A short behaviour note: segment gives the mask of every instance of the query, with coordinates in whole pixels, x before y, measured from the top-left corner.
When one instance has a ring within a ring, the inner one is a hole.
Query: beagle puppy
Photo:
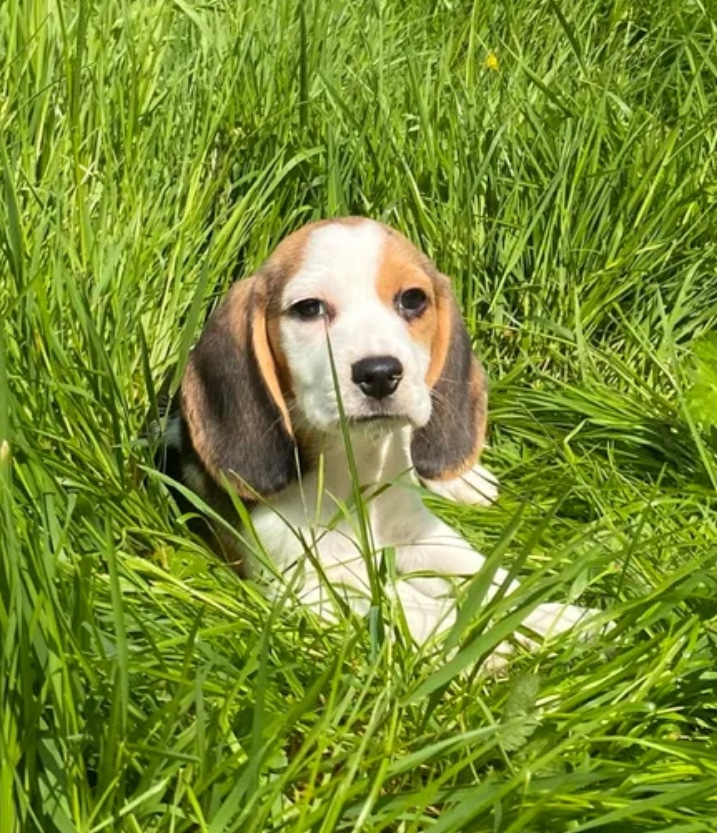
[[[255,275],[235,283],[208,322],[187,363],[179,394],[179,412],[168,427],[167,442],[176,452],[179,478],[234,525],[238,525],[237,498],[249,509],[248,521],[235,536],[222,524],[213,525],[216,545],[242,573],[258,579],[277,593],[288,584],[300,600],[328,619],[344,603],[361,615],[370,609],[381,552],[394,558],[387,591],[399,602],[412,638],[421,644],[456,621],[456,587],[481,569],[485,558],[423,505],[419,483],[446,499],[469,504],[490,504],[497,495],[497,480],[478,463],[486,428],[487,391],[485,374],[474,354],[448,279],[399,232],[372,220],[354,217],[314,222],[285,239]],[[572,627],[586,611],[572,605],[540,605],[523,623],[540,636]],[[507,571],[498,570],[489,597],[506,581]]]

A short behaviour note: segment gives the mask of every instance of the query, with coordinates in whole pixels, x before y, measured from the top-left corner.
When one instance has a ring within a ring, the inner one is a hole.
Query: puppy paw
[[[558,603],[547,603],[541,605],[526,618],[523,623],[530,632],[516,631],[512,636],[512,641],[501,642],[481,665],[480,671],[481,675],[496,677],[506,676],[517,646],[531,652],[538,651],[543,643],[549,643],[550,638],[556,635],[568,632],[575,628],[575,637],[582,641],[589,641],[615,628],[614,622],[605,622],[600,610]]]
[[[526,627],[544,640],[556,635],[569,631],[579,626],[576,633],[580,639],[589,640],[614,628],[614,623],[606,623],[598,618],[602,612],[599,610],[561,603],[545,603],[540,605],[526,617],[523,623]],[[527,647],[535,647],[536,641],[522,634],[516,635],[519,642]]]
[[[489,506],[496,501],[499,491],[497,478],[483,466],[477,464],[461,476],[448,480],[434,480],[422,479],[423,485],[434,493],[444,498],[460,504]]]
[[[456,606],[455,599],[446,594],[450,585],[439,579],[410,579],[397,581],[395,589],[409,633],[417,646],[422,646],[434,637],[444,633],[452,627],[456,620]]]
[[[511,661],[515,652],[515,646],[509,642],[506,641],[499,644],[485,659],[480,666],[478,674],[483,677],[491,677],[498,678],[507,676]]]

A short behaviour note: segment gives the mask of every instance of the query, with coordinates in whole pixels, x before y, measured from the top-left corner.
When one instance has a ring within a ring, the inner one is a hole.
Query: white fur
[[[372,484],[365,493],[371,532],[370,552],[377,570],[377,554],[389,547],[395,551],[396,582],[387,590],[400,601],[409,631],[419,645],[452,625],[456,620],[455,598],[456,584],[480,571],[486,559],[472,548],[465,539],[431,513],[423,503],[410,469],[410,428],[402,427],[377,435],[362,427],[352,432],[352,445],[361,484]],[[370,582],[367,564],[358,542],[355,513],[346,511],[352,490],[347,455],[340,436],[326,437],[322,465],[268,503],[255,508],[252,519],[259,546],[270,555],[273,566],[294,589],[301,601],[327,619],[335,618],[334,595],[341,597],[358,616],[366,614],[370,605]],[[570,628],[587,614],[587,610],[570,605],[544,604],[527,616],[524,625],[544,637]],[[486,601],[504,584],[508,572],[498,569]],[[257,558],[250,558],[250,568],[256,577],[268,574]],[[499,654],[508,654],[511,647],[503,645]],[[517,582],[510,583],[509,593],[517,589]]]
[[[468,471],[459,477],[443,481],[436,480],[422,479],[422,483],[433,492],[444,498],[460,504],[488,506],[495,502],[498,496],[498,481],[496,477],[481,465],[477,464]]]
[[[394,310],[387,307],[378,296],[376,283],[386,231],[376,223],[366,222],[356,226],[328,225],[315,230],[310,236],[300,268],[285,287],[282,307],[287,310],[298,301],[315,298],[329,304],[336,313],[328,331],[344,409],[349,418],[369,417],[377,413],[400,418],[416,427],[425,425],[431,413],[430,391],[424,381],[430,360],[429,351],[410,337],[408,325]],[[306,322],[285,315],[280,328],[282,349],[288,361],[293,386],[292,419],[314,430],[336,430],[340,421],[327,340],[327,322],[322,318]],[[351,366],[361,358],[391,355],[403,364],[403,377],[395,394],[379,403],[366,397],[351,380]]]

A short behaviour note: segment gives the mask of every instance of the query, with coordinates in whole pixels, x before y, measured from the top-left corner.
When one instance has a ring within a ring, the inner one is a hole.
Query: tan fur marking
[[[380,299],[389,308],[394,309],[397,296],[403,291],[415,288],[423,289],[428,298],[428,307],[423,314],[412,320],[406,320],[412,338],[426,347],[433,353],[433,345],[437,328],[438,311],[436,307],[436,295],[434,281],[429,273],[425,269],[426,259],[410,242],[392,230],[386,237],[379,269],[376,288]]]
[[[211,444],[204,427],[205,421],[202,414],[203,392],[194,366],[190,359],[183,377],[181,388],[181,396],[184,416],[186,420],[192,444],[202,462],[213,477],[217,477],[218,471],[212,457]]]
[[[281,414],[285,429],[291,438],[293,435],[293,429],[274,358],[274,354],[270,346],[267,329],[266,298],[256,298],[258,303],[254,304],[252,327],[252,342],[255,355],[265,383],[271,395]],[[279,351],[284,367],[285,361],[283,354]]]
[[[451,312],[452,299],[450,293],[451,291],[446,278],[439,274],[434,280],[435,292],[436,326],[431,348],[431,360],[426,376],[426,382],[431,388],[435,385],[441,374],[448,354],[453,323]]]
[[[266,328],[268,343],[276,366],[276,370],[280,388],[285,399],[291,399],[293,393],[293,389],[291,375],[287,359],[281,346],[281,339],[280,326],[281,320],[280,316],[267,314]]]

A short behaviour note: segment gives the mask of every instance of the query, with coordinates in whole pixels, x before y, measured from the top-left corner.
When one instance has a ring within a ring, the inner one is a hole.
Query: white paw
[[[481,665],[479,671],[480,675],[496,677],[507,676],[509,666],[515,652],[515,647],[510,642],[506,641],[499,644],[485,659]]]
[[[573,629],[576,625],[581,625],[578,632],[579,638],[584,639],[590,639],[615,627],[612,623],[598,623],[597,618],[601,611],[568,604],[554,603],[544,603],[539,606],[526,617],[522,624],[544,640]],[[516,634],[517,640],[527,647],[535,647],[535,640],[522,634]]]
[[[490,676],[504,676],[515,653],[515,645],[532,652],[538,650],[543,642],[558,634],[567,632],[580,625],[576,633],[577,638],[581,640],[590,640],[602,633],[609,632],[615,625],[611,622],[605,623],[597,618],[601,611],[572,605],[556,603],[544,603],[528,615],[522,624],[528,628],[532,633],[517,631],[512,635],[512,641],[501,642],[481,665],[480,673]]]
[[[499,491],[497,478],[483,466],[477,464],[461,476],[448,480],[422,480],[422,482],[429,490],[442,497],[457,503],[469,505],[490,505],[496,501]]]
[[[409,632],[414,642],[419,646],[423,645],[433,637],[445,632],[452,627],[456,620],[456,606],[455,599],[445,594],[449,587],[448,583],[440,580],[418,578],[397,581],[395,588]],[[436,592],[442,591],[441,596]]]

